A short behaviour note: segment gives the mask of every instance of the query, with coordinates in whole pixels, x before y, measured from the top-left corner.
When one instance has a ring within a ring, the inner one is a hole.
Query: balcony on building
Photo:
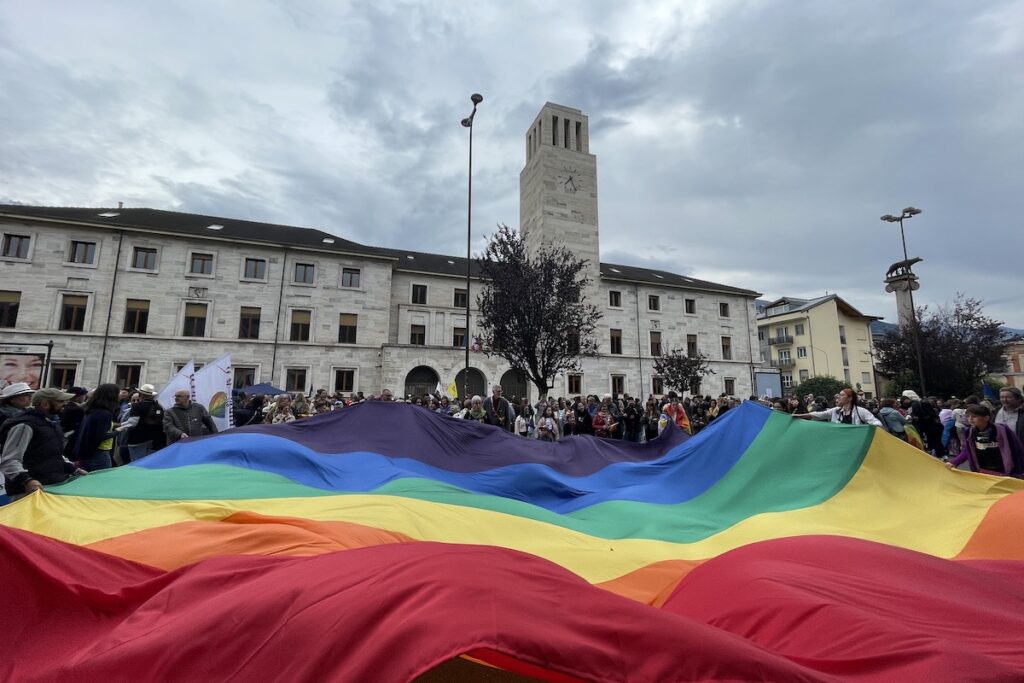
[[[770,362],[771,366],[777,368],[790,368],[795,367],[796,363],[795,359],[789,358],[783,359],[775,359]]]
[[[793,343],[794,339],[792,335],[777,335],[773,336],[769,336],[767,339],[769,345],[789,344]]]

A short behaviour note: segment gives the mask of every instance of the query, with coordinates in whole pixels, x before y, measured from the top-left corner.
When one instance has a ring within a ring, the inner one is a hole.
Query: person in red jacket
[[[595,436],[603,438],[612,438],[617,424],[610,412],[606,403],[602,403],[599,408],[592,421],[593,432]]]

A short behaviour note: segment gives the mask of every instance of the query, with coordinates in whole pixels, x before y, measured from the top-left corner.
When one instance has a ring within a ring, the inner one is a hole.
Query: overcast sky
[[[579,108],[590,116],[591,150],[598,158],[602,261],[667,269],[780,297],[838,293],[864,312],[895,320],[895,304],[881,282],[890,263],[902,259],[898,228],[877,219],[912,204],[924,212],[906,224],[909,253],[921,257],[919,303],[943,304],[960,292],[985,300],[989,314],[1024,328],[1024,1],[759,2],[533,2],[147,1],[131,2],[0,0],[0,202],[54,205],[149,207],[315,227],[367,244],[459,255],[465,250],[467,134],[458,122],[471,111],[470,93],[484,94],[474,133],[474,251],[498,222],[518,225],[518,174],[524,163],[524,133],[545,100]]]

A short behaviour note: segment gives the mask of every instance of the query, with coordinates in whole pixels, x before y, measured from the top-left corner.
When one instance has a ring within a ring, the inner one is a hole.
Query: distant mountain
[[[897,324],[883,321],[872,321],[871,326],[871,330],[872,336],[877,336],[884,335],[899,328]],[[1024,336],[1024,329],[1005,327],[1001,328],[1008,335],[1012,337],[1020,337]]]

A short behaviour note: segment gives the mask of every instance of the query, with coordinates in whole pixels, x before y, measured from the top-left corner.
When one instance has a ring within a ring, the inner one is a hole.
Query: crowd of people
[[[217,432],[217,427],[205,407],[192,401],[187,388],[175,392],[173,406],[165,410],[156,400],[156,388],[147,384],[131,390],[106,383],[90,391],[83,388],[32,390],[27,383],[17,382],[0,389],[0,472],[8,495],[24,495],[75,476],[132,462],[177,441]],[[488,397],[474,396],[460,405],[442,393],[396,399],[388,389],[367,398],[362,392],[346,395],[321,389],[311,396],[287,393],[247,396],[244,391],[234,392],[233,425],[282,424],[342,409],[368,400],[404,401],[452,419],[475,420],[527,438],[553,442],[568,436],[586,435],[639,443],[653,440],[671,423],[693,435],[741,403],[735,396],[678,396],[674,391],[663,397],[602,396],[546,397],[532,403],[525,398],[505,398],[501,385],[494,385]],[[822,396],[788,396],[777,399],[749,397],[755,401],[796,418],[858,425],[873,425],[946,461],[950,468],[966,465],[973,471],[1006,476],[1024,477],[1024,399],[1019,388],[1007,387],[1000,391],[998,404],[975,396],[940,401],[937,397],[922,398],[908,389],[898,398],[868,399],[847,387],[829,400]]]
[[[872,424],[946,462],[951,469],[966,464],[972,471],[1003,476],[1024,477],[1024,419],[1020,415],[1024,401],[1021,390],[1016,387],[1005,387],[1000,390],[997,403],[977,396],[944,400],[934,396],[923,398],[912,390],[904,390],[899,398],[865,399],[850,388],[843,389],[834,398],[835,405],[829,408],[824,397],[807,396],[803,397],[791,396],[772,403],[773,409],[792,414],[795,418],[824,420],[852,424]]]

